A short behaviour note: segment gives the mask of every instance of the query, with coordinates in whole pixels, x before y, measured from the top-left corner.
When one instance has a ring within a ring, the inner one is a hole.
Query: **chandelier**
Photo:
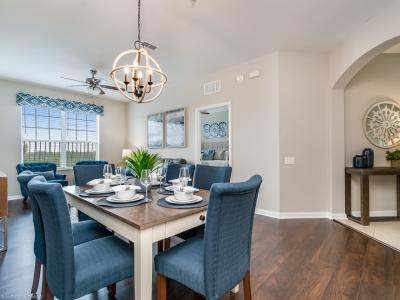
[[[119,91],[127,99],[140,103],[147,103],[152,101],[159,97],[163,90],[165,82],[167,81],[167,76],[161,69],[159,65],[154,58],[149,55],[141,40],[141,0],[138,0],[138,37],[134,44],[135,49],[125,51],[118,55],[113,64],[112,70],[110,75]]]

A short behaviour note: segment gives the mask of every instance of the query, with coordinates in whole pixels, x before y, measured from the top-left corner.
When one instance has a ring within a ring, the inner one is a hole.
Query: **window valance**
[[[104,106],[94,105],[96,104],[85,103],[77,101],[73,101],[57,98],[53,98],[42,96],[34,96],[29,94],[23,93],[17,93],[16,97],[16,101],[17,105],[22,106],[44,107],[52,109],[56,109],[66,111],[74,111],[78,112],[91,113],[100,115],[104,115]]]

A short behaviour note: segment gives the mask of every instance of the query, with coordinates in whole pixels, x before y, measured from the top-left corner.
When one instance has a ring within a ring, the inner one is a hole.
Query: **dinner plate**
[[[85,190],[86,193],[95,195],[98,194],[104,194],[111,193],[114,191],[111,188],[110,189],[101,191],[97,191],[92,189]]]
[[[117,195],[110,196],[105,199],[109,202],[116,203],[126,203],[138,201],[143,199],[145,195],[137,194],[130,199],[120,199],[115,196]]]
[[[198,189],[190,186],[186,186],[185,188],[184,186],[184,191],[189,192],[197,192],[200,190]],[[173,191],[178,187],[174,186],[167,186],[163,188],[166,190],[169,191]]]
[[[101,181],[103,181],[105,183],[110,183],[111,185],[112,181],[111,179],[94,179],[92,180],[88,182],[87,181],[87,185],[89,185],[93,186],[97,184]]]
[[[169,182],[174,183],[180,183],[180,179],[178,178],[174,179],[169,180]],[[191,181],[191,179],[186,180],[189,181]]]
[[[184,205],[197,203],[203,200],[203,198],[201,196],[193,195],[193,198],[189,200],[185,201],[178,200],[174,197],[176,196],[169,196],[165,198],[165,201],[173,204]]]

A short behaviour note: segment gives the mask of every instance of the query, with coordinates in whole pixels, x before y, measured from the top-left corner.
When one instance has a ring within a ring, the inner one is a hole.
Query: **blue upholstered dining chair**
[[[184,164],[169,163],[166,167],[166,182],[168,182],[173,179],[175,179],[179,177],[179,173],[181,168],[185,167],[189,168],[189,173],[192,180],[193,180],[193,175],[195,171],[195,166],[191,164]]]
[[[75,166],[73,166],[75,185],[79,186],[86,185],[90,181],[94,179],[103,178],[103,171],[104,165],[109,163],[106,161],[78,161]],[[88,216],[78,210],[78,217],[80,221],[87,220],[93,220]]]
[[[29,196],[32,209],[32,214],[34,226],[35,239],[34,240],[34,253],[36,258],[35,265],[35,269],[31,293],[34,295],[37,291],[42,265],[44,271],[46,267],[46,256],[45,241],[43,227],[43,221],[39,207],[34,195],[30,191]],[[73,241],[74,245],[78,245],[88,241],[103,237],[109,236],[112,234],[103,226],[94,221],[82,221],[84,222],[73,223],[72,226]],[[42,176],[35,176],[28,182],[28,188],[35,184],[46,183],[46,179]],[[45,276],[43,276],[44,281],[45,283]]]
[[[251,299],[250,280],[250,270],[251,244],[254,215],[258,193],[262,180],[261,176],[255,175],[245,182],[239,183],[217,183],[212,186],[210,194],[210,200],[207,213],[205,234],[183,242],[155,256],[155,269],[157,273],[157,289],[158,299],[166,299],[166,278],[170,278],[181,283],[210,300],[217,299],[230,290],[243,280],[245,300]]]
[[[232,169],[231,167],[226,167],[203,165],[197,164],[194,173],[193,186],[200,189],[210,190],[212,185],[215,183],[223,183],[230,182]],[[199,235],[204,234],[204,230],[205,226],[203,225],[197,227],[181,233],[177,235],[179,237],[185,240],[193,237]]]
[[[46,267],[46,280],[45,293],[46,299],[51,299],[55,296],[59,299],[66,300],[75,299],[96,291],[104,287],[113,285],[117,282],[133,276],[133,251],[131,246],[114,236],[100,238],[77,245],[74,244],[74,236],[64,192],[59,184],[47,183],[33,183],[28,185],[31,193],[37,202],[41,213],[45,239]]]
[[[195,169],[193,181],[193,186],[200,189],[210,190],[213,183],[221,183],[230,182],[232,170],[232,168],[228,166],[227,167],[215,166],[204,165],[198,164]]]
[[[60,183],[63,186],[67,186],[68,182],[66,179],[66,175],[62,174],[57,174],[56,172],[57,168],[56,164],[52,163],[43,162],[37,163],[21,163],[17,164],[16,169],[18,175],[23,172],[27,173],[31,172],[33,174],[37,175],[41,175],[45,177],[47,181]],[[28,192],[24,184],[20,182],[21,193],[26,201],[28,196]]]

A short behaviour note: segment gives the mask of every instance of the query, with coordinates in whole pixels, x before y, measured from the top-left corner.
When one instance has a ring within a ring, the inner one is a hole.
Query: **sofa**
[[[68,182],[66,179],[66,175],[62,174],[56,174],[57,168],[56,164],[52,163],[43,163],[19,163],[16,167],[17,173],[19,176],[22,172],[24,176],[17,178],[20,185],[21,193],[25,201],[28,197],[27,183],[30,179],[38,175],[44,176],[48,182],[59,183],[63,186],[67,186]]]

